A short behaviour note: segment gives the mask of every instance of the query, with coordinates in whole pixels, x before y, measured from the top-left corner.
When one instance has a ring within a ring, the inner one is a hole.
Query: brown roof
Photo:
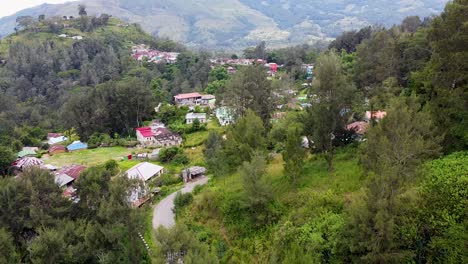
[[[69,176],[75,179],[75,181],[86,168],[85,166],[81,165],[70,165],[72,166],[65,167],[56,172],[58,173],[56,174],[64,174]]]
[[[49,152],[62,151],[66,151],[66,147],[62,145],[55,145],[51,146],[48,150]]]

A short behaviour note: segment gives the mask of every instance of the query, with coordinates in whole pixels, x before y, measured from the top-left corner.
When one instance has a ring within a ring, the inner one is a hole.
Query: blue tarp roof
[[[87,144],[79,141],[77,141],[67,146],[67,149],[70,151],[82,149],[84,149],[88,148]]]

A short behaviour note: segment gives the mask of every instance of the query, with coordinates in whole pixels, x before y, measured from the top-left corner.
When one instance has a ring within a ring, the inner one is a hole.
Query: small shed
[[[204,175],[206,172],[207,171],[206,168],[198,166],[194,166],[187,169],[182,170],[182,175],[184,182],[188,182],[192,180],[196,177]]]
[[[88,148],[88,146],[87,144],[80,141],[76,141],[71,144],[67,146],[68,151],[76,151],[86,149]]]

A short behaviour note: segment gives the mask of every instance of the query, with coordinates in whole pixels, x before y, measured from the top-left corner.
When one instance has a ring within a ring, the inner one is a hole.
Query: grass
[[[187,134],[185,139],[184,146],[185,147],[194,147],[202,145],[206,140],[208,137],[209,131],[200,131],[189,134]]]
[[[88,166],[93,166],[101,164],[111,159],[118,160],[127,155],[131,154],[131,150],[124,147],[110,147],[108,148],[103,148],[89,149],[72,152],[57,154],[43,159],[45,163],[54,165],[55,166],[64,166],[68,165],[77,164]]]

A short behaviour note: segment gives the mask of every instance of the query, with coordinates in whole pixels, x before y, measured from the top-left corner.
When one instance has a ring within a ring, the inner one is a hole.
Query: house
[[[48,152],[51,155],[53,155],[66,152],[67,150],[65,146],[61,145],[53,145],[49,147]]]
[[[126,174],[129,179],[136,179],[140,180],[144,182],[144,184],[134,188],[128,198],[128,202],[134,207],[138,207],[140,206],[150,199],[150,194],[147,183],[151,178],[160,176],[164,173],[164,168],[160,166],[148,162],[144,162],[136,165],[128,170]]]
[[[205,174],[207,170],[203,167],[195,166],[187,169],[182,170],[182,176],[185,183],[190,181],[194,179],[196,177],[201,176]]]
[[[58,36],[58,37],[62,38],[66,38],[69,36],[66,34],[61,34],[59,35]]]
[[[155,146],[168,147],[175,146],[179,146],[182,142],[182,137],[166,128],[157,128],[154,132],[154,137],[156,144]]]
[[[160,166],[147,162],[143,162],[134,166],[127,171],[126,174],[129,179],[137,179],[146,182],[152,178],[157,177],[162,175],[164,171],[164,167]]]
[[[64,135],[60,133],[56,133],[52,132],[47,134],[47,139],[59,137]]]
[[[71,38],[74,40],[81,40],[84,38],[81,36],[72,36]]]
[[[50,145],[53,145],[58,144],[64,142],[68,140],[68,138],[64,136],[59,136],[55,137],[52,137],[48,138],[48,142],[46,142]]]
[[[140,145],[147,147],[162,147],[179,146],[182,142],[182,138],[177,134],[164,127],[158,127],[154,128],[150,127],[141,127],[136,129],[136,133],[137,139]]]
[[[175,104],[178,106],[192,106],[197,104],[197,100],[200,100],[202,97],[202,95],[198,93],[187,93],[185,94],[179,94],[175,96],[174,95]]]
[[[73,143],[67,146],[67,150],[71,152],[72,151],[76,151],[86,149],[88,148],[87,144],[80,141],[74,141]]]
[[[76,180],[77,179],[78,179],[81,174],[86,168],[85,166],[81,165],[72,165],[70,166],[64,167],[56,172],[55,174],[58,175],[66,175]]]
[[[186,116],[186,122],[187,124],[191,124],[197,119],[198,119],[200,123],[205,123],[207,122],[206,113],[187,113]]]
[[[43,161],[37,158],[33,157],[23,157],[23,158],[19,160],[14,163],[14,167],[19,168],[17,169],[23,170],[32,167],[39,167],[43,165],[44,163]]]
[[[21,150],[23,151],[18,152],[17,155],[18,158],[29,157],[33,157],[37,156],[37,154],[36,150],[32,148],[25,147]]]
[[[387,114],[385,111],[366,111],[365,117],[365,121],[370,121],[372,119],[378,121],[384,118]]]
[[[363,135],[366,133],[369,126],[370,125],[366,122],[362,121],[358,121],[347,125],[346,128],[346,129],[350,131],[354,131],[357,135]]]
[[[199,105],[203,105],[214,106],[216,102],[216,97],[214,95],[208,94],[206,95],[202,95],[201,99],[199,101]]]
[[[234,110],[230,108],[226,107],[221,107],[216,109],[216,116],[221,126],[225,126],[231,124],[233,124],[235,121],[234,114]]]

